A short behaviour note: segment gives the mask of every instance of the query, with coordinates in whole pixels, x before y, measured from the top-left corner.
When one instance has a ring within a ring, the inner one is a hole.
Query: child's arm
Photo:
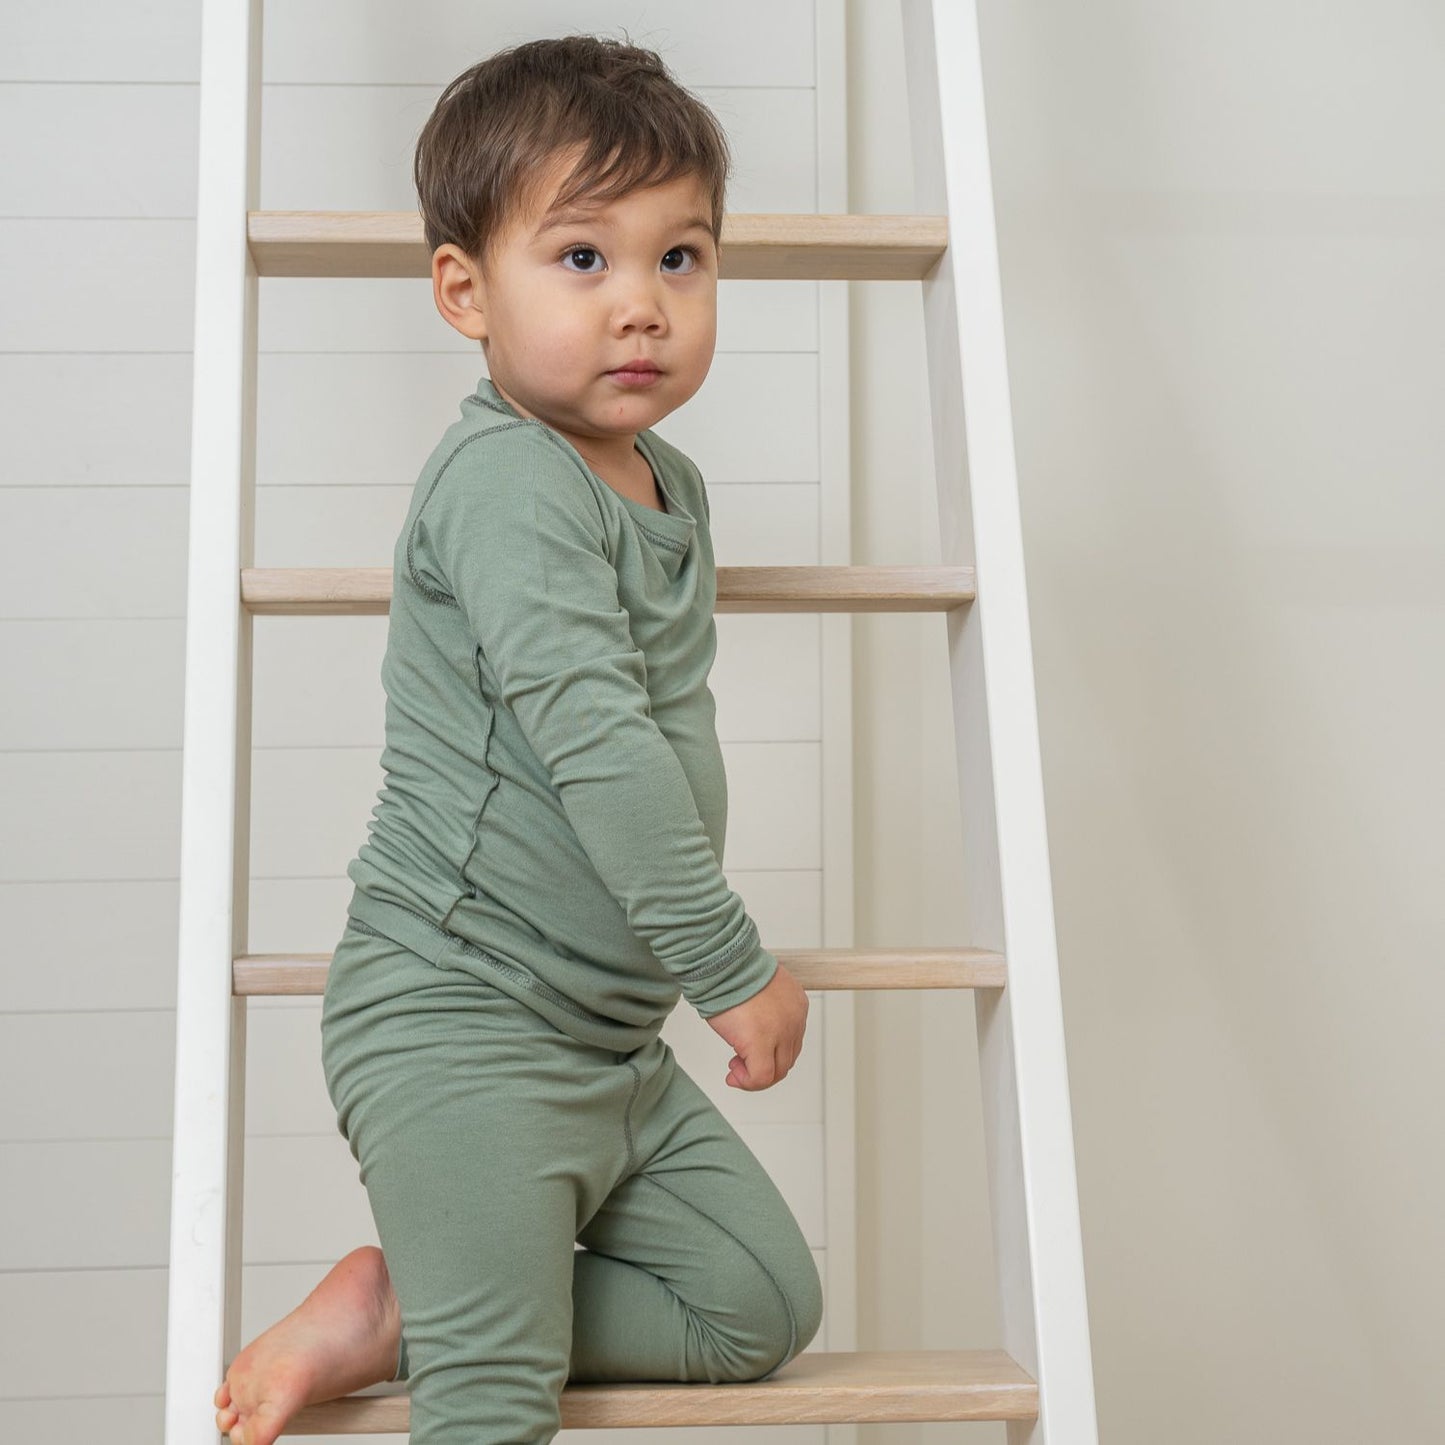
[[[527,740],[551,777],[570,822],[606,886],[700,1015],[708,1019],[753,997],[769,983],[778,967],[739,896],[728,885],[706,833],[681,762],[652,717],[643,655],[633,642],[628,614],[618,598],[616,573],[607,553],[602,519],[586,477],[541,427],[524,424],[478,438],[455,453],[420,508],[407,550],[414,577],[425,588],[443,587],[459,604]]]

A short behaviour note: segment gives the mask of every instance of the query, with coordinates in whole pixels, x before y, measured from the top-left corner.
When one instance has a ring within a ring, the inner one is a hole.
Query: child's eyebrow
[[[573,224],[600,219],[594,212],[575,208],[550,214],[538,227],[536,234],[540,235],[550,230]]]
[[[534,234],[540,236],[552,230],[575,224],[590,222],[605,225],[609,223],[595,211],[573,208],[548,216]],[[667,229],[678,231],[702,230],[711,234],[711,223],[702,217],[694,215],[670,224]]]

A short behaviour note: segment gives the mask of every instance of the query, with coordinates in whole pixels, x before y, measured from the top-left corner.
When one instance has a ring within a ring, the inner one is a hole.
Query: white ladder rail
[[[1009,986],[975,993],[994,1247],[1002,1316],[1002,1345],[1039,1383],[1039,1418],[1007,1423],[1009,1445],[1096,1445],[1097,1426],[1021,529],[977,10],[974,0],[903,0],[903,27],[918,210],[947,215],[949,244],[936,270],[922,282],[942,562],[975,566],[979,592],[974,606],[949,613],[948,632],[971,941],[1008,957]]]
[[[247,945],[249,882],[252,616],[240,602],[239,569],[254,564],[254,487],[258,280],[247,242],[247,213],[258,206],[262,0],[205,0],[202,7],[194,334],[175,1066],[165,1417],[165,1445],[216,1441],[214,1393],[240,1343],[246,998],[232,995],[232,961]]]

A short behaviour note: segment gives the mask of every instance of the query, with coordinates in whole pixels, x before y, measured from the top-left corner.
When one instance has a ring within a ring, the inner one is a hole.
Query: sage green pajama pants
[[[401,1310],[403,1335],[397,1375],[408,1384],[412,1445],[542,1445],[560,1429],[559,1395],[565,1381],[741,1381],[765,1378],[807,1346],[822,1322],[822,1285],[803,1233],[769,1175],[660,1037],[627,1054],[576,1041],[510,995],[467,972],[435,964],[349,918],[328,974],[321,1021],[323,1068],[340,1129],[357,1161]]]

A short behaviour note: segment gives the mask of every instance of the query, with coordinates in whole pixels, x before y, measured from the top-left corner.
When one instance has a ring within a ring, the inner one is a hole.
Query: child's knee
[[[766,1380],[805,1349],[815,1338],[822,1323],[823,1301],[821,1281],[811,1252],[803,1249],[786,1271],[768,1274],[767,1305],[760,1303],[749,1322],[752,1327],[745,1346],[735,1347],[731,1354],[729,1378],[738,1381]]]
[[[806,1263],[801,1272],[802,1278],[794,1296],[794,1312],[798,1341],[794,1353],[806,1348],[815,1338],[821,1327],[824,1309],[822,1283],[813,1257],[810,1251],[806,1257]]]
[[[807,1252],[798,1261],[792,1278],[784,1282],[783,1288],[788,1307],[789,1328],[787,1341],[779,1341],[779,1354],[766,1374],[760,1377],[766,1379],[807,1348],[817,1335],[823,1319],[823,1297],[821,1281],[811,1252]]]

